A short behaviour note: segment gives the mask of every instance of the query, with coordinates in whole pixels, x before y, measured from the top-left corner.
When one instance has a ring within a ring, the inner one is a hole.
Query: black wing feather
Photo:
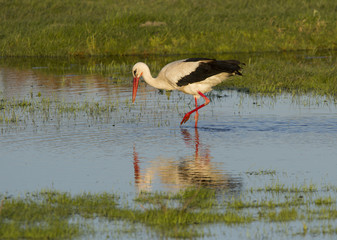
[[[237,75],[242,75],[240,71],[242,69],[240,65],[240,64],[244,64],[239,61],[235,60],[224,60],[218,61],[214,59],[200,58],[191,58],[184,61],[187,62],[205,60],[211,60],[208,62],[201,62],[199,66],[192,72],[188,75],[181,78],[177,83],[178,86],[184,86],[193,83],[202,81],[209,77],[225,72],[230,74],[232,75],[236,74]]]
[[[214,61],[216,59],[204,58],[189,58],[184,61],[185,62],[194,62],[206,60],[210,60]]]

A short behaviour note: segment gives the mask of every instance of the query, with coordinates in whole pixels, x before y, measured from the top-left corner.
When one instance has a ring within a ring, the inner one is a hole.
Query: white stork
[[[141,77],[150,85],[157,89],[170,90],[178,90],[194,96],[195,100],[195,109],[185,114],[185,115],[180,124],[185,123],[189,119],[191,114],[195,112],[195,127],[197,127],[198,119],[198,110],[206,105],[211,101],[203,94],[210,91],[211,91],[213,86],[215,86],[224,81],[229,77],[235,75],[242,75],[240,72],[242,62],[235,60],[219,60],[204,58],[189,58],[187,59],[175,61],[164,66],[157,78],[153,78],[148,67],[145,63],[141,62],[136,63],[132,68],[133,78],[133,88],[132,101],[134,104],[136,96],[140,77]],[[197,100],[202,96],[206,102],[199,106],[197,104]]]

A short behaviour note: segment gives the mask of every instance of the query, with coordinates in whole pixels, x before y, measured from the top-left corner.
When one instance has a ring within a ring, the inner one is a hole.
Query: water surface
[[[61,66],[53,65],[55,60],[36,62],[28,60],[21,68],[3,62],[0,68],[0,99],[8,99],[36,101],[47,98],[64,103],[97,103],[103,105],[110,103],[115,109],[108,113],[101,113],[97,116],[82,111],[62,113],[50,111],[50,115],[44,118],[39,111],[26,113],[17,112],[20,121],[13,123],[0,122],[1,135],[0,140],[0,192],[14,195],[46,188],[50,188],[73,193],[111,191],[133,195],[140,191],[175,191],[190,186],[203,186],[219,189],[230,189],[237,192],[266,185],[269,181],[278,179],[287,185],[307,183],[321,185],[327,183],[337,183],[337,153],[337,121],[336,106],[328,98],[316,96],[296,96],[284,94],[272,98],[255,96],[235,91],[214,91],[208,95],[213,101],[199,112],[199,129],[194,128],[193,117],[181,127],[180,122],[185,113],[193,108],[194,100],[180,92],[162,93],[142,83],[138,92],[136,104],[131,104],[132,76],[130,72],[123,69],[131,69],[134,59],[104,61],[119,61],[123,68],[110,75],[90,74],[81,72],[82,63],[63,60]],[[277,176],[271,175],[252,177],[251,173],[262,170],[274,170]],[[165,60],[161,59],[151,63],[160,65]]]

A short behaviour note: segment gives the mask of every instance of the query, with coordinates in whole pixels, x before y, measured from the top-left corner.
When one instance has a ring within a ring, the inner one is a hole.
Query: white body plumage
[[[240,71],[241,69],[240,64],[243,64],[236,60],[219,60],[204,58],[190,58],[172,62],[163,67],[156,78],[152,77],[149,67],[145,63],[139,62],[134,65],[132,71],[134,79],[133,92],[133,102],[135,101],[139,80],[141,76],[150,85],[158,89],[169,90],[178,90],[194,96],[197,108],[186,114],[182,122],[183,123],[187,121],[191,113],[196,111],[209,103],[209,99],[204,96],[203,94],[211,91],[213,87],[224,81],[229,77],[235,75],[241,75]],[[197,99],[201,96],[206,100],[205,104],[197,107]],[[196,126],[197,124],[197,114],[196,116]]]

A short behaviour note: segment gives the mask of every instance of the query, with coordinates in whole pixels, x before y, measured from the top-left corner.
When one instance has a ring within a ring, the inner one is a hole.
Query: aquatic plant
[[[326,234],[335,235],[337,231],[333,221],[328,225],[321,225],[321,220],[337,220],[336,201],[336,190],[333,186],[318,188],[314,191],[308,190],[308,185],[298,185],[296,191],[278,191],[278,194],[271,194],[267,187],[260,189],[246,191],[234,195],[229,191],[221,192],[205,188],[189,188],[176,193],[158,192],[141,192],[134,198],[133,203],[127,203],[118,194],[105,192],[96,194],[86,193],[75,195],[69,193],[52,190],[42,190],[38,192],[28,193],[23,196],[15,197],[9,197],[1,194],[0,221],[0,238],[26,238],[30,237],[49,238],[73,238],[85,235],[95,235],[100,231],[97,225],[88,226],[90,220],[99,219],[103,221],[109,221],[109,225],[114,225],[121,221],[125,221],[129,223],[126,230],[117,230],[113,227],[107,231],[109,235],[122,234],[133,234],[137,227],[129,227],[135,224],[147,226],[147,233],[166,238],[191,238],[212,236],[211,232],[206,231],[207,226],[214,224],[222,224],[229,227],[235,227],[241,224],[249,224],[253,222],[277,223],[284,223],[302,221],[303,225],[302,232],[294,228],[292,233],[287,230],[278,233],[287,236],[306,234]]]
[[[65,102],[64,100],[54,99],[47,97],[40,97],[34,98],[20,100],[15,98],[8,99],[4,98],[0,99],[0,123],[13,124],[11,123],[17,124],[21,123],[30,124],[30,123],[34,124],[37,118],[44,122],[52,121],[54,119],[69,119],[71,118],[76,119],[79,114],[87,116],[87,121],[100,119],[109,118],[111,112],[116,111],[116,107],[117,101],[114,103],[110,101],[97,101]]]

